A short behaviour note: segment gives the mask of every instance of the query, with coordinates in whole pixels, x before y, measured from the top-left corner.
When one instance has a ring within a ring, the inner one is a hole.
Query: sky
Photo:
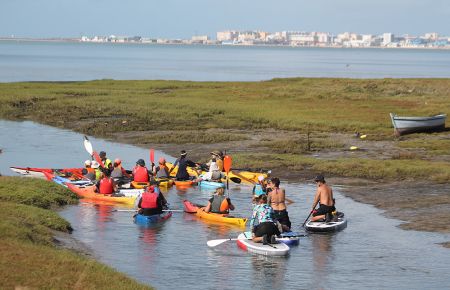
[[[364,34],[380,34],[384,32],[391,32],[398,35],[408,34],[413,35],[422,35],[428,32],[437,32],[441,35],[450,36],[450,0],[267,0],[115,0],[0,0],[0,36],[33,37],[72,37],[102,35],[139,36],[158,38],[189,38],[193,35],[208,35],[214,39],[217,31],[230,30],[259,30],[271,32],[288,30],[329,32],[335,34],[342,32],[352,32]]]

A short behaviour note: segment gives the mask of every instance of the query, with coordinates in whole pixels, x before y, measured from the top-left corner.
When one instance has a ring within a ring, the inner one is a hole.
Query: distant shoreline
[[[78,38],[22,38],[0,37],[0,41],[23,42],[43,42],[66,43],[84,43],[95,44],[130,45],[157,45],[162,46],[166,45],[183,46],[204,46],[227,47],[269,47],[292,48],[320,48],[343,49],[370,49],[393,50],[439,50],[446,51],[450,50],[450,47],[381,47],[377,46],[365,47],[356,47],[323,45],[319,46],[309,45],[296,45],[274,44],[220,44],[212,43],[208,44],[200,43],[179,43],[169,42],[165,43],[145,42],[138,42],[130,41],[124,42],[82,41]]]

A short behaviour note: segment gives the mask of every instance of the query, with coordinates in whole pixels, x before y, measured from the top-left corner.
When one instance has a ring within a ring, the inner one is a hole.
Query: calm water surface
[[[344,231],[330,235],[312,235],[301,239],[300,245],[291,249],[291,254],[286,258],[270,258],[251,255],[239,249],[234,242],[228,242],[211,250],[205,245],[208,239],[236,237],[241,229],[233,227],[206,223],[189,214],[176,213],[166,222],[153,227],[139,227],[132,222],[131,213],[113,211],[119,207],[83,202],[75,206],[66,207],[60,214],[74,226],[73,237],[90,247],[99,260],[132,277],[161,289],[363,289],[448,289],[450,285],[450,269],[449,250],[435,244],[450,239],[450,235],[399,230],[398,221],[385,218],[380,210],[342,196],[339,187],[335,186],[338,209],[345,212],[348,218],[348,226]],[[28,122],[19,122],[0,121],[0,148],[4,149],[0,157],[0,172],[5,175],[13,175],[8,166],[40,166],[65,167],[80,166],[88,156],[83,147],[81,134]],[[315,189],[313,184],[283,183],[289,197],[296,202],[288,207],[295,230],[301,231],[300,227],[307,215]],[[91,138],[95,150],[106,150],[110,158],[121,157],[127,167],[131,167],[138,158],[148,159],[148,150]],[[210,192],[193,188],[186,191],[179,191],[174,188],[165,193],[172,208],[181,208],[184,199],[202,203],[210,196]],[[230,195],[237,207],[236,214],[247,216],[251,213],[250,188],[233,184],[230,188]],[[169,157],[162,152],[156,150],[156,158],[163,155]]]
[[[0,41],[0,82],[33,81],[71,81],[101,79],[160,79],[202,81],[254,81],[288,77],[339,77],[364,78],[450,77],[450,50],[361,49],[307,48],[274,47],[202,46],[127,44],[65,43]]]

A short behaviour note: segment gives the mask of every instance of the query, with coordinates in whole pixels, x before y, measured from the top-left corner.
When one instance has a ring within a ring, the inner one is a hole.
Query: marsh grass
[[[365,80],[343,79],[276,79],[271,81],[242,83],[238,82],[220,83],[212,82],[150,81],[114,81],[110,80],[66,83],[12,83],[0,84],[0,99],[2,103],[0,110],[0,118],[15,119],[29,118],[36,121],[52,125],[58,123],[63,126],[77,129],[78,119],[87,120],[96,118],[114,120],[114,116],[125,116],[129,122],[127,127],[119,123],[99,129],[104,134],[117,131],[128,131],[135,124],[143,130],[159,129],[180,130],[215,128],[258,129],[270,128],[305,131],[308,126],[310,131],[329,132],[348,132],[361,131],[365,133],[392,133],[389,112],[412,115],[427,115],[449,110],[450,81],[446,79],[403,79]],[[84,133],[95,128],[82,128]]]
[[[320,159],[304,155],[292,154],[269,154],[265,153],[257,154],[238,153],[233,155],[233,163],[236,168],[240,167],[263,168],[280,168],[286,170],[308,170],[316,172],[325,172],[332,175],[347,177],[357,177],[384,180],[427,180],[442,183],[446,183],[450,182],[450,164],[446,162],[435,162],[413,159],[409,159],[405,160],[401,159],[397,160],[376,160],[364,158],[350,158]]]
[[[190,143],[203,144],[210,144],[224,142],[237,141],[241,141],[246,140],[249,138],[243,134],[219,133],[213,133],[205,131],[184,131],[178,132],[172,131],[165,133],[156,133],[150,134],[143,136],[138,137],[134,139],[135,142],[141,144],[155,143],[160,144],[186,144]]]
[[[86,134],[109,138],[118,132],[155,132],[154,136],[144,136],[136,143],[212,143],[245,140],[246,136],[233,136],[226,133],[207,136],[201,133],[209,129],[230,129],[248,132],[248,137],[257,130],[285,130],[304,135],[310,132],[317,134],[339,133],[352,134],[357,131],[368,135],[366,141],[393,141],[393,131],[389,113],[423,116],[450,111],[450,79],[345,79],[323,78],[292,78],[258,82],[222,82],[150,81],[125,81],[103,80],[85,82],[27,83],[0,83],[0,118],[15,120],[27,119],[54,126],[71,129]],[[344,160],[332,166],[321,166],[333,173],[374,178],[394,177],[391,167],[403,177],[408,171],[415,176],[420,175],[421,170],[415,170],[416,155],[408,154],[395,154],[389,164],[374,160],[369,164],[362,160]],[[305,139],[300,137],[283,140],[267,139],[262,145],[275,152],[267,162],[279,166],[288,165],[292,168],[303,167],[303,163],[295,164],[296,155],[305,153]],[[448,154],[449,141],[428,144],[400,140],[399,145],[414,148],[421,146],[435,155]],[[308,151],[329,150],[341,150],[343,145],[327,138],[310,140]],[[428,177],[448,181],[447,172],[441,172],[436,163],[429,163],[426,167],[433,171]],[[173,134],[161,134],[160,131],[171,131]]]
[[[70,191],[53,183],[43,180],[18,177],[0,177],[0,279],[3,289],[13,289],[17,287],[26,287],[30,289],[101,289],[110,288],[110,284],[119,289],[151,289],[91,259],[86,258],[69,251],[56,248],[52,231],[57,231],[69,233],[72,229],[70,224],[49,208],[76,203],[77,199]]]

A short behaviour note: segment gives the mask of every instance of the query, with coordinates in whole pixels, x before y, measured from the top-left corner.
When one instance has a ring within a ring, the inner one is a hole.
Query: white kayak
[[[285,256],[289,254],[290,249],[287,245],[283,243],[271,244],[264,245],[261,243],[256,243],[251,240],[251,235],[248,231],[240,234],[237,238],[237,245],[242,249],[252,253],[268,256]]]
[[[308,221],[305,225],[305,229],[310,232],[334,232],[342,230],[347,227],[347,220],[343,213],[339,212],[338,211],[338,215],[337,220],[327,222],[323,221],[314,221],[316,222]]]

